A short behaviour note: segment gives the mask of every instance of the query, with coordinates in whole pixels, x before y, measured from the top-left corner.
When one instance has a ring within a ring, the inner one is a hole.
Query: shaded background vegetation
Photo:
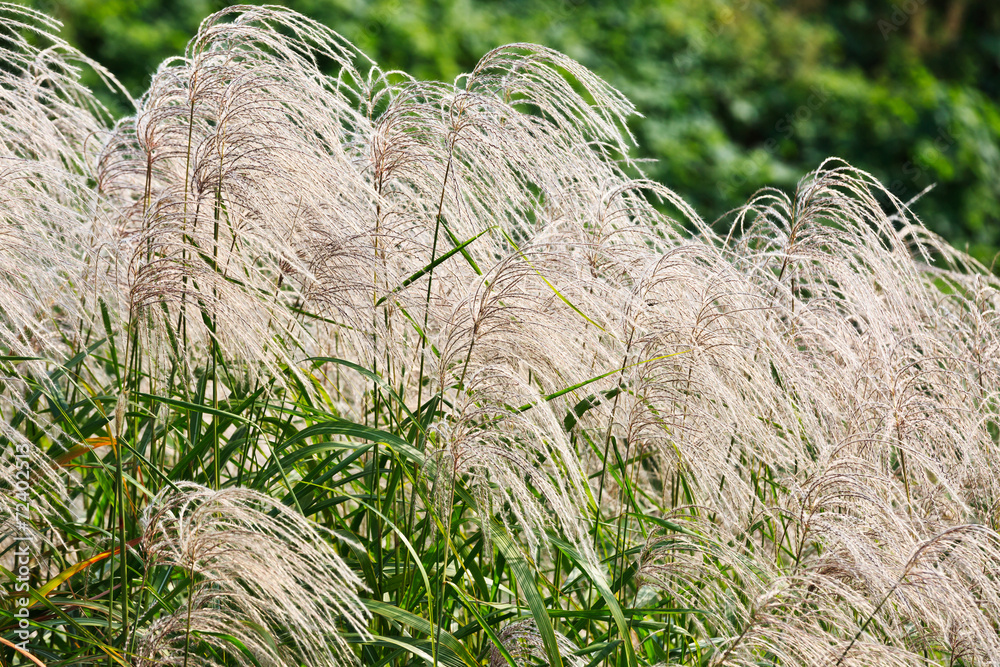
[[[876,175],[898,196],[907,201],[932,184],[938,184],[914,209],[929,227],[989,265],[1000,247],[1000,5],[990,0],[624,0],[492,0],[288,0],[282,3],[336,29],[387,68],[400,68],[420,78],[448,80],[473,66],[488,49],[517,40],[541,43],[571,55],[624,92],[646,117],[632,119],[640,156],[656,159],[646,167],[648,175],[679,191],[709,221],[718,218],[765,184],[788,188],[828,155],[837,155]],[[64,37],[113,71],[134,94],[144,91],[158,62],[181,51],[203,17],[231,3],[220,0],[32,0],[28,3],[64,21]]]

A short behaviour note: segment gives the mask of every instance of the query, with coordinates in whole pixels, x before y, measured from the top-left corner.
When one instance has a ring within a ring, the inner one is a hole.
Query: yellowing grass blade
[[[63,571],[40,588],[36,590],[39,595],[44,597],[49,595],[60,585],[76,574],[90,566],[107,558],[120,553],[121,548],[119,547],[111,551],[106,551],[98,554],[90,558],[75,564]],[[127,546],[133,546],[138,543],[141,538],[136,538],[127,542]],[[33,602],[30,606],[35,606]]]
[[[84,442],[73,447],[56,458],[55,461],[60,467],[65,467],[73,460],[93,450],[108,446],[115,447],[117,443],[113,437],[105,436],[87,437]]]

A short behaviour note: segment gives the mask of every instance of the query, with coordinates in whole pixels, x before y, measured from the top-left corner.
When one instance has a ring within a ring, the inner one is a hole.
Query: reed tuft
[[[488,665],[989,665],[1000,665],[1000,420],[1000,282],[982,266],[925,229],[914,212],[871,176],[838,159],[826,160],[790,193],[767,188],[711,225],[666,186],[646,180],[629,154],[631,103],[607,83],[559,52],[526,43],[497,48],[453,82],[428,82],[379,67],[331,29],[281,7],[234,6],[207,18],[183,54],[163,62],[128,117],[113,120],[78,79],[83,67],[114,78],[59,38],[54,20],[20,6],[0,3],[0,412],[0,563],[9,595],[0,606],[0,652],[6,664],[179,666]],[[17,552],[23,542],[32,550],[22,577]]]

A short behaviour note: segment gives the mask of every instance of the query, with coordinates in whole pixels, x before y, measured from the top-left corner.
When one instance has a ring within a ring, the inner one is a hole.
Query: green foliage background
[[[281,3],[329,25],[362,48],[386,68],[400,68],[418,77],[448,79],[471,68],[491,47],[515,41],[536,42],[561,50],[597,72],[632,99],[645,117],[632,120],[640,155],[657,160],[647,165],[647,174],[680,192],[708,220],[716,219],[764,185],[788,188],[831,154],[873,173],[904,201],[937,183],[914,209],[929,227],[989,265],[1000,247],[1000,4],[988,0],[499,0],[291,0]],[[31,0],[27,3],[64,21],[64,37],[113,71],[134,94],[141,94],[158,62],[181,52],[202,18],[230,3],[219,0]]]

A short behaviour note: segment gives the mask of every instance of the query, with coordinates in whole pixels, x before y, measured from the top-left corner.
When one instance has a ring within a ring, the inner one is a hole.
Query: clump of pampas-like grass
[[[76,65],[100,68],[57,39],[44,15],[3,4],[2,130],[0,164],[0,291],[7,446],[28,450],[53,499],[66,497],[122,550],[144,511],[141,548],[99,553],[117,566],[92,575],[116,602],[95,652],[119,640],[138,664],[344,664],[358,657],[341,629],[370,661],[476,660],[459,636],[492,665],[584,651],[627,663],[835,665],[999,664],[1000,472],[997,409],[1000,392],[1000,283],[985,268],[923,228],[911,210],[869,174],[831,158],[790,193],[765,188],[729,216],[724,234],[628,158],[631,102],[564,54],[529,43],[499,47],[450,84],[381,69],[333,30],[280,7],[231,7],[206,19],[183,55],[163,62],[131,115],[114,123],[77,79]],[[184,578],[154,614],[115,597],[117,574],[171,568]],[[56,510],[42,527],[53,544],[64,534],[83,551],[92,537]],[[472,612],[481,599],[510,622],[501,629]],[[63,468],[85,456],[83,484],[67,487]],[[329,530],[348,535],[353,560],[336,555]],[[611,617],[640,596],[646,606]],[[362,604],[362,573],[374,598]],[[8,456],[0,476],[9,497]]]
[[[357,596],[363,584],[327,543],[328,536],[316,526],[268,496],[244,489],[213,490],[185,483],[179,489],[162,492],[146,509],[141,546],[151,567],[177,567],[191,576],[187,603],[159,619],[143,632],[138,651],[143,665],[218,664],[205,651],[206,645],[221,650],[241,664],[294,665],[304,660],[309,665],[338,665],[356,662],[338,628],[364,634],[369,615]],[[293,652],[275,643],[274,638],[287,634]],[[192,642],[199,647],[191,652]]]

